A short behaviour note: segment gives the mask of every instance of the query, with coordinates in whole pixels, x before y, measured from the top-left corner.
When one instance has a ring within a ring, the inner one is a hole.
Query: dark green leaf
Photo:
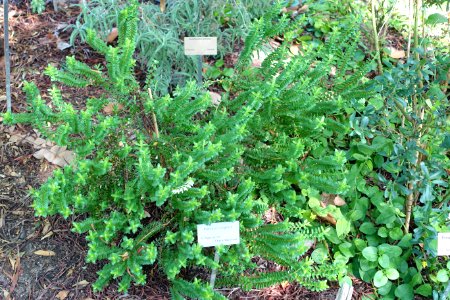
[[[432,290],[432,288],[430,284],[424,284],[415,289],[415,292],[420,295],[427,297],[431,296]]]
[[[375,233],[377,231],[375,225],[373,223],[369,222],[365,222],[360,226],[359,230],[367,235],[371,235]]]
[[[414,299],[414,295],[413,288],[410,284],[402,284],[397,287],[395,291],[395,296],[396,296],[401,299]]]

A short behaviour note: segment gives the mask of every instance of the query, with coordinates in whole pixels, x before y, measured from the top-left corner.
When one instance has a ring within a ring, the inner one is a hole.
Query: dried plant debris
[[[32,156],[38,159],[44,159],[53,164],[58,166],[63,167],[69,164],[73,161],[74,157],[74,153],[69,150],[68,151],[66,146],[58,146],[51,142],[44,139],[40,137],[40,133],[36,131],[25,133],[19,130],[17,130],[15,126],[13,126],[6,129],[9,134],[9,143],[15,144],[28,143],[32,145],[34,149],[38,149]]]

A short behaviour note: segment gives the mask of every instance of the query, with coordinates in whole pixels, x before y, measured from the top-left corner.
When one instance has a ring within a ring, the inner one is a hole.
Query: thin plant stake
[[[203,69],[203,56],[201,55],[200,54],[197,58],[197,81],[199,86],[202,86],[203,82],[202,67]]]
[[[213,268],[212,271],[210,279],[210,285],[213,290],[214,288],[215,282],[217,274],[217,268]],[[219,254],[216,247],[215,248],[214,262],[217,263],[219,262]]]
[[[11,94],[10,85],[11,87],[10,78],[10,61],[9,40],[8,19],[8,0],[3,0],[4,12],[4,48],[5,70],[5,78],[6,78],[5,82],[6,86],[5,87],[6,91],[7,107],[7,112],[11,113]]]

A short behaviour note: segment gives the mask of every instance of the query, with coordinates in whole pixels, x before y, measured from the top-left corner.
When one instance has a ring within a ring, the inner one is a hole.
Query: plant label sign
[[[240,244],[239,220],[234,222],[224,222],[214,223],[207,225],[201,224],[197,225],[197,229],[198,243],[203,247],[208,247],[222,245],[227,245]]]
[[[440,256],[445,256],[450,255],[450,233],[438,233],[438,238],[437,255]]]
[[[184,51],[185,55],[217,55],[217,37],[184,37]]]

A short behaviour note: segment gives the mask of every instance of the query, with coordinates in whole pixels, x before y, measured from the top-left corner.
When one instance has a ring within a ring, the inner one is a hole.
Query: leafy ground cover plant
[[[346,273],[342,261],[331,261],[324,240],[331,227],[317,225],[316,216],[334,215],[339,237],[349,232],[349,225],[334,205],[322,207],[319,202],[320,192],[343,193],[348,189],[342,169],[346,159],[341,151],[330,151],[327,144],[345,128],[342,111],[346,100],[360,98],[368,86],[359,82],[367,66],[347,78],[341,76],[348,67],[348,60],[341,49],[354,47],[350,37],[355,32],[344,26],[324,49],[307,51],[304,57],[289,57],[288,44],[296,25],[285,16],[278,20],[281,5],[274,6],[264,17],[256,22],[245,42],[245,47],[238,64],[238,72],[230,78],[232,88],[218,107],[212,105],[210,97],[191,82],[169,95],[160,97],[153,95],[150,80],[143,88],[133,76],[134,54],[136,43],[138,5],[134,4],[120,13],[118,26],[119,38],[117,47],[107,46],[92,29],[87,31],[86,39],[93,49],[105,55],[107,67],[97,66],[91,67],[68,56],[63,71],[49,65],[45,73],[55,82],[78,88],[101,88],[104,92],[103,97],[87,99],[85,108],[79,109],[63,100],[60,90],[55,86],[49,90],[53,102],[49,106],[32,83],[25,84],[29,104],[29,113],[4,115],[4,120],[11,123],[30,123],[50,139],[73,150],[76,154],[75,163],[57,171],[40,189],[33,192],[35,209],[38,216],[60,214],[65,217],[75,216],[74,231],[87,234],[88,248],[87,262],[106,261],[94,286],[97,291],[114,279],[120,280],[119,289],[124,293],[132,283],[145,284],[147,275],[142,266],[153,265],[170,280],[173,298],[188,297],[206,299],[224,298],[199,279],[188,278],[184,271],[189,268],[219,269],[218,285],[261,288],[285,281],[294,281],[310,289],[323,291],[327,286],[327,280],[335,280]],[[240,221],[241,243],[237,245],[217,247],[221,263],[213,261],[214,252],[196,244],[196,225],[235,220]],[[249,68],[251,53],[271,37],[284,32],[287,42],[268,57],[261,69]],[[273,261],[282,267],[280,272],[257,273],[254,255]],[[269,206],[274,207],[286,220],[274,224],[264,224],[262,216]],[[335,79],[330,78],[331,66],[336,66],[344,72]],[[306,254],[312,239],[319,245],[311,257]],[[116,105],[112,114],[105,113],[102,108],[111,104]]]
[[[232,53],[236,45],[240,43],[247,33],[252,19],[262,15],[271,5],[271,1],[252,1],[248,0],[232,1],[188,0],[190,1],[168,1],[164,11],[159,6],[148,2],[139,4],[139,21],[137,31],[137,41],[138,59],[145,67],[150,67],[157,63],[155,78],[152,83],[154,92],[167,92],[168,88],[184,82],[195,74],[196,66],[195,58],[184,55],[182,40],[186,36],[218,36],[218,51],[221,58],[227,53]],[[80,18],[72,28],[71,43],[79,36],[83,42],[86,38],[86,28],[95,28],[104,38],[108,35],[112,28],[117,26],[119,12],[128,1],[103,0],[82,2]]]
[[[342,208],[342,213],[353,222],[355,229],[346,240],[331,240],[335,245],[335,258],[342,256],[349,260],[352,267],[352,273],[375,286],[377,296],[386,299],[413,299],[415,294],[436,299],[446,297],[448,281],[447,258],[437,256],[437,232],[448,232],[448,172],[449,166],[447,137],[448,123],[448,97],[445,93],[449,63],[447,56],[429,52],[417,53],[411,59],[396,66],[390,65],[373,83],[378,93],[348,109],[352,129],[349,152],[347,157],[350,164],[349,180],[354,187],[349,195],[349,210]]]

